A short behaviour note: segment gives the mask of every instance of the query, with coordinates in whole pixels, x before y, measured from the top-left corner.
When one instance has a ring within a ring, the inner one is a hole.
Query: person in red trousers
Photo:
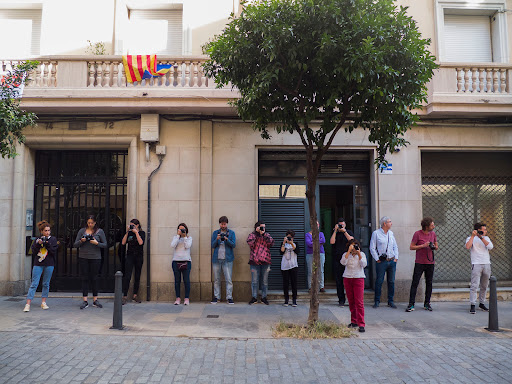
[[[365,254],[361,251],[359,241],[355,239],[350,239],[347,244],[348,249],[342,256],[340,262],[345,268],[343,275],[345,289],[349,304],[349,308],[351,313],[351,321],[348,327],[353,328],[359,327],[359,332],[365,332],[364,309],[364,284],[365,276],[364,269],[367,264],[367,259]]]

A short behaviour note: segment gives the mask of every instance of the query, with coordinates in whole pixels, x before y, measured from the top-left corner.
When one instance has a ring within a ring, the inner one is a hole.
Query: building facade
[[[79,291],[77,252],[71,245],[87,214],[96,214],[110,245],[103,255],[101,290],[112,292],[114,272],[120,268],[119,239],[129,219],[138,218],[147,232],[150,211],[150,251],[145,253],[140,297],[166,301],[174,299],[170,242],[179,222],[187,222],[192,238],[191,300],[208,300],[212,297],[211,232],[218,228],[218,218],[225,214],[237,236],[233,277],[235,301],[250,298],[249,250],[245,240],[259,217],[266,221],[269,234],[279,240],[288,228],[294,229],[300,239],[309,228],[309,215],[305,197],[305,156],[300,139],[293,134],[276,135],[268,142],[239,118],[227,102],[238,94],[229,88],[218,89],[202,72],[201,45],[223,30],[230,14],[242,11],[236,0],[89,1],[80,3],[44,0],[16,1],[0,0],[0,30],[23,30],[0,48],[0,64],[4,71],[20,59],[35,58],[41,63],[33,75],[34,80],[24,91],[22,107],[39,115],[39,125],[25,129],[26,141],[14,159],[0,159],[0,224],[4,240],[0,242],[0,295],[25,294],[30,281],[32,257],[27,254],[37,220],[48,219],[61,245],[51,288],[60,291]],[[365,130],[338,134],[322,164],[317,189],[317,209],[322,229],[328,238],[338,217],[343,216],[368,253],[369,237],[383,215],[391,217],[400,252],[396,278],[396,299],[407,300],[415,256],[408,246],[423,216],[434,216],[439,243],[435,281],[439,287],[469,286],[471,266],[464,242],[475,221],[485,221],[495,246],[492,255],[493,271],[503,285],[512,280],[512,106],[510,43],[512,39],[512,0],[478,1],[400,0],[417,22],[423,35],[432,39],[431,50],[441,64],[428,88],[428,103],[418,112],[422,121],[404,136],[411,143],[388,157],[390,168],[381,173],[373,165],[377,147],[369,142]],[[159,63],[173,65],[163,78],[127,84],[121,57],[125,54],[157,54]],[[279,257],[275,248],[270,287],[280,288]],[[333,283],[330,250],[326,248],[326,283]],[[306,288],[304,254],[300,255],[300,287]],[[374,264],[369,263],[366,288],[373,289]]]

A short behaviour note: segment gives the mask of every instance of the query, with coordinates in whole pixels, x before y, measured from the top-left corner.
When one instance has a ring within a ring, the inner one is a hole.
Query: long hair
[[[189,231],[187,225],[184,223],[180,223],[177,228],[178,230],[180,226],[183,226],[185,228],[186,232],[187,235]]]
[[[135,218],[131,220],[130,219],[130,223],[132,223],[139,226],[139,229],[142,230],[142,227],[139,220]]]
[[[85,221],[85,228],[88,228],[87,222],[89,221],[87,220],[93,220],[95,224],[93,230],[95,234],[98,231],[99,227],[96,219],[94,215],[88,215]]]

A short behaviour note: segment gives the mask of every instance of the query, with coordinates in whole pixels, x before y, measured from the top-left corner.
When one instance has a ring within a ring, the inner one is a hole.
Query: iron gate
[[[99,226],[104,230],[108,244],[108,249],[102,249],[102,261],[99,273],[99,287],[101,292],[114,292],[114,274],[120,267],[118,256],[120,241],[125,231],[125,219],[127,172],[127,151],[37,151],[36,156],[36,166],[34,198],[34,235],[39,235],[36,223],[43,219],[49,221],[52,227],[52,235],[58,239],[59,244],[56,265],[52,278],[51,290],[79,291],[81,287],[78,260],[79,250],[72,247],[79,229],[85,226],[85,220],[88,215],[95,215]]]
[[[477,222],[485,223],[494,246],[491,254],[492,272],[500,282],[512,280],[512,256],[511,252],[512,240],[512,152],[422,152],[422,194],[423,216],[433,216],[440,249],[436,254],[436,269],[433,281],[441,283],[469,283],[471,271],[469,251],[465,247],[465,243],[473,228],[473,224]]]

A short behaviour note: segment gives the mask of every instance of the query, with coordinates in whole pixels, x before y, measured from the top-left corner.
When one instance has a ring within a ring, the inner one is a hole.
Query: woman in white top
[[[180,287],[181,289],[181,277],[183,274],[183,278],[185,287],[185,294],[184,305],[189,305],[190,283],[191,258],[190,253],[190,249],[192,245],[192,237],[188,236],[188,226],[184,223],[179,223],[177,231],[177,235],[172,238],[171,246],[174,250],[172,265],[174,275],[176,296],[175,305],[179,305],[181,302]]]
[[[349,308],[351,313],[351,323],[347,326],[350,328],[354,328],[359,327],[359,332],[365,332],[364,309],[364,284],[365,276],[364,269],[367,265],[366,255],[360,250],[360,245],[359,241],[355,239],[350,239],[347,244],[348,250],[341,257],[340,263],[346,267],[343,275],[344,281],[344,285],[349,304]]]
[[[298,268],[298,261],[297,256],[300,251],[299,245],[294,242],[295,231],[291,230],[288,230],[281,246],[280,253],[282,255],[281,268],[283,280],[283,288],[285,301],[283,306],[287,307],[289,304],[289,292],[288,288],[290,282],[292,289],[292,307],[297,307],[297,290]]]

